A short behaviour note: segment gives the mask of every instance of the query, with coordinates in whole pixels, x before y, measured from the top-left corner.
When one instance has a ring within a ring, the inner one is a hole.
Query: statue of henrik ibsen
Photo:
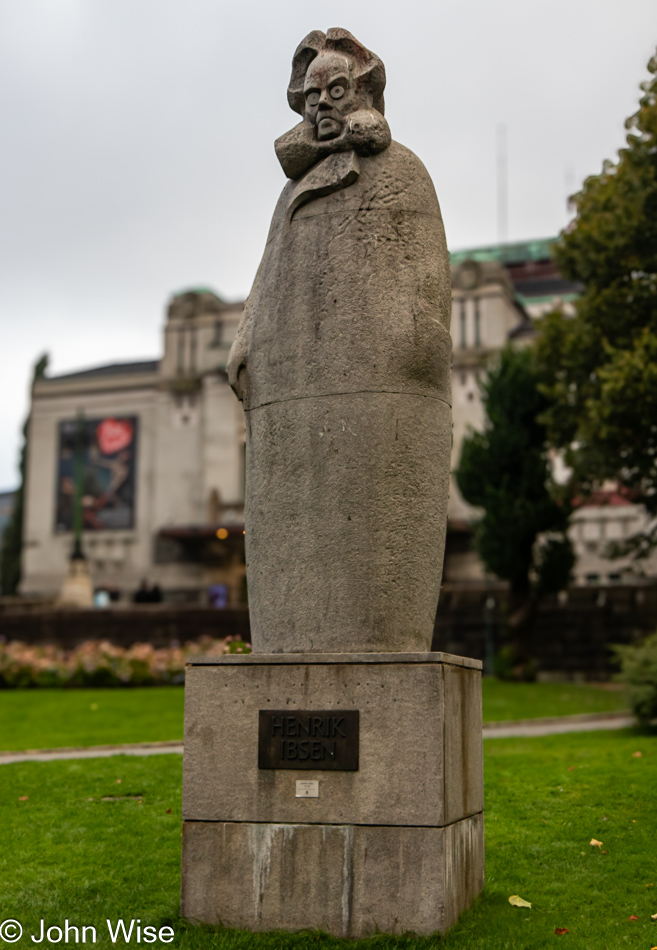
[[[392,139],[384,114],[384,63],[343,29],[309,33],[294,55],[287,101],[303,120],[274,144],[288,181],[276,206],[264,254],[228,362],[229,381],[244,407],[246,423],[246,557],[253,648],[256,653],[416,652],[429,650],[442,573],[451,444],[451,283],[442,219],[432,181],[418,157]]]

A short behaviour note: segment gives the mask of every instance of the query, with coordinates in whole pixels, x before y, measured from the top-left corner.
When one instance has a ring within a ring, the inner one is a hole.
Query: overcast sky
[[[172,291],[207,284],[228,300],[246,297],[260,259],[271,213],[285,179],[273,152],[273,140],[298,121],[285,102],[290,63],[295,46],[311,30],[343,26],[382,58],[387,69],[386,113],[394,138],[414,150],[425,163],[436,185],[451,249],[497,242],[496,128],[503,123],[508,129],[508,239],[554,236],[567,222],[566,196],[624,144],[623,119],[635,110],[647,62],[657,43],[656,0],[397,0],[95,0],[0,0],[0,489],[15,486],[20,424],[27,409],[27,386],[32,364],[43,351],[50,353],[52,373],[108,362],[160,356],[164,307]]]

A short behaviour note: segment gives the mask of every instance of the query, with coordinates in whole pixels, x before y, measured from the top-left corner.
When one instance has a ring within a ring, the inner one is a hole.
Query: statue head
[[[288,101],[292,109],[300,114],[314,129],[318,141],[328,141],[338,137],[342,132],[348,115],[360,110],[373,109],[383,115],[384,107],[385,70],[382,61],[358,42],[347,30],[331,29],[325,34],[320,31],[313,31],[301,43],[294,54],[291,79],[288,88]]]

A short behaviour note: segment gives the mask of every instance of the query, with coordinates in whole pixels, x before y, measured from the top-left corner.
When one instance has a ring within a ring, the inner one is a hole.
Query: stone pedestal
[[[186,918],[254,930],[318,928],[343,937],[358,938],[375,932],[428,934],[448,929],[484,886],[481,665],[478,661],[437,653],[291,654],[232,656],[192,662],[187,668],[186,683],[183,819],[182,913]],[[357,768],[347,771],[321,766],[322,744],[316,744],[317,766],[309,759],[315,747],[309,742],[293,746],[304,767],[259,767],[260,712],[275,713],[276,728],[283,733],[286,722],[312,711],[324,713],[357,712]]]
[[[93,584],[86,558],[74,558],[70,561],[68,574],[63,585],[56,606],[87,608],[93,607]]]

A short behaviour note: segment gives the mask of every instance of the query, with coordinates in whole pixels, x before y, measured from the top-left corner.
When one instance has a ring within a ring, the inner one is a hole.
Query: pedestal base
[[[240,655],[191,664],[187,669],[183,809],[182,915],[203,922],[257,930],[323,929],[337,936],[356,938],[376,932],[427,934],[446,931],[483,888],[484,872],[480,663],[443,654]],[[276,711],[359,711],[359,757],[357,770],[324,770],[320,768],[259,768],[258,733],[261,714]],[[299,798],[298,781],[317,783],[317,797]]]

